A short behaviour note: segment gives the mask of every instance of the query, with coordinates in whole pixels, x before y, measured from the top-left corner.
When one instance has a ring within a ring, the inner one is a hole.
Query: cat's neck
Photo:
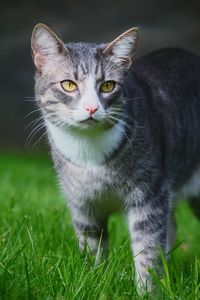
[[[106,160],[119,146],[123,138],[124,130],[123,125],[119,124],[114,125],[113,127],[103,131],[94,136],[78,135],[71,131],[66,129],[65,130],[56,126],[47,120],[46,122],[47,129],[50,135],[55,147],[60,151],[65,158],[76,164],[86,166],[90,166],[99,165],[103,164]]]

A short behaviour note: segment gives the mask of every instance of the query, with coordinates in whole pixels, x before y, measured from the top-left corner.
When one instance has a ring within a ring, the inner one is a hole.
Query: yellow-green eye
[[[69,80],[64,80],[66,81],[62,81],[61,84],[62,88],[66,91],[68,92],[72,92],[76,90],[77,88],[77,86],[73,81]]]
[[[100,91],[104,93],[108,93],[112,92],[115,86],[115,82],[113,81],[107,81],[103,83],[100,87]]]

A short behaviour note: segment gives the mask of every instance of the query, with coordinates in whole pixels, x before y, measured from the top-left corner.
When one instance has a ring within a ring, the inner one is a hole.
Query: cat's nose
[[[87,106],[85,107],[86,111],[89,111],[87,112],[91,115],[95,113],[98,109],[98,106]]]

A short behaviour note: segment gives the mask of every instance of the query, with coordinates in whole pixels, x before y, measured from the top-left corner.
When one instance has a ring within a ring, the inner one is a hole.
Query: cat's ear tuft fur
[[[44,66],[50,58],[61,53],[65,51],[65,47],[64,43],[60,40],[52,30],[44,24],[40,23],[34,27],[31,40],[32,55],[34,63],[38,71],[41,72]]]
[[[109,55],[113,56],[113,62],[117,64],[123,65],[125,68],[129,68],[132,63],[132,60],[135,54],[139,32],[137,27],[134,27],[125,32],[116,38],[116,39],[109,43],[103,51],[103,54],[107,56]]]

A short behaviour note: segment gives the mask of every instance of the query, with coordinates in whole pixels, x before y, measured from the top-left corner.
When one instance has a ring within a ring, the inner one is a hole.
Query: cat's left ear
[[[123,67],[128,69],[131,66],[134,55],[135,57],[135,52],[137,44],[138,37],[139,35],[139,31],[137,27],[134,27],[125,32],[118,37],[107,45],[105,49],[103,50],[103,54],[107,56],[113,56],[113,63],[116,64],[122,65]]]
[[[34,29],[32,35],[31,42],[32,54],[33,60],[37,70],[41,72],[50,65],[52,61],[54,61],[59,58],[59,57],[62,53],[66,52],[66,49],[64,44],[49,27],[44,24],[40,23],[34,27]]]

